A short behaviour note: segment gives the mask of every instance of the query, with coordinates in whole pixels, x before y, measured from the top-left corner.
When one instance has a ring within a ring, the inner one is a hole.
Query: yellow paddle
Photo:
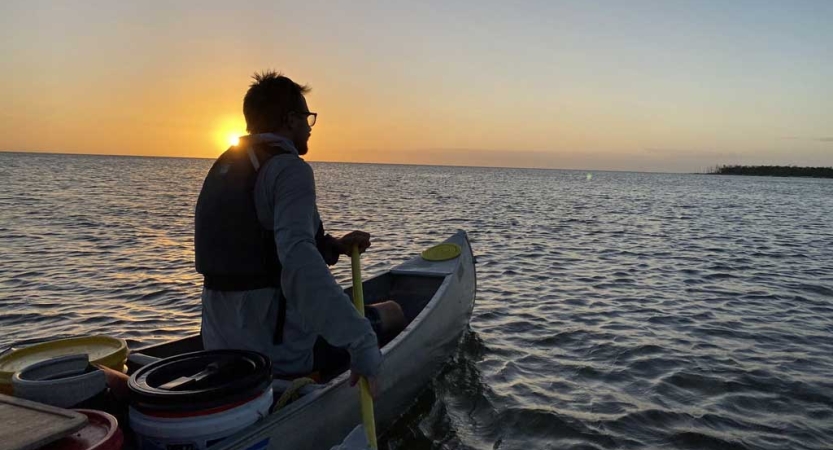
[[[376,434],[373,401],[370,392],[369,385],[365,376],[360,377],[360,388],[361,410],[363,423],[370,448],[374,450],[378,449]],[[361,274],[360,254],[357,245],[352,248],[351,262],[353,283],[353,301],[354,305],[360,314],[364,315],[364,304]]]

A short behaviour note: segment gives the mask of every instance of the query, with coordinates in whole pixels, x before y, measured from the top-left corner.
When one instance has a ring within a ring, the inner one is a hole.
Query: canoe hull
[[[461,230],[446,241],[461,245],[462,251],[458,258],[438,264],[429,264],[416,258],[391,270],[392,274],[442,277],[442,283],[432,299],[406,329],[383,349],[384,361],[380,379],[380,391],[374,406],[378,430],[384,430],[407,409],[454,352],[462,334],[467,328],[475,300],[476,280],[473,255],[466,233]],[[279,449],[306,450],[328,449],[341,442],[348,433],[361,422],[358,388],[348,386],[349,373],[345,373],[330,382],[323,388],[304,397],[280,411],[212,447],[217,450]]]

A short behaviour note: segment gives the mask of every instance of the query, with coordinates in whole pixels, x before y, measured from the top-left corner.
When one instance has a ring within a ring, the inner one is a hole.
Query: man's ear
[[[290,114],[286,114],[283,118],[283,119],[279,121],[277,125],[276,130],[279,130],[294,131],[294,127],[293,122],[291,119]]]
[[[292,113],[287,113],[284,117],[283,127],[291,131],[295,131],[295,129],[297,125],[295,120],[293,120]]]

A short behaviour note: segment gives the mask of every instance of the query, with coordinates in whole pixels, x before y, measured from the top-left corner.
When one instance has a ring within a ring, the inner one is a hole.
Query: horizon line
[[[397,163],[375,162],[338,161],[322,160],[304,160],[310,163],[356,164],[373,165],[408,166],[447,167],[486,169],[517,169],[551,171],[555,170],[581,172],[587,173],[600,172],[639,173],[672,174],[690,174],[694,175],[707,174],[707,172],[676,172],[654,171],[615,170],[607,169],[575,169],[517,166],[481,166],[471,165],[437,164]],[[216,157],[161,155],[112,154],[50,151],[0,150],[3,153],[37,154],[75,156],[91,156],[114,157],[138,158],[197,159],[216,160]]]

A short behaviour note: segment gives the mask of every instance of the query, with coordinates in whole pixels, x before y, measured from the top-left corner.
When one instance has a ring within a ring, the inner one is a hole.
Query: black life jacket
[[[195,218],[195,269],[204,276],[205,288],[226,291],[238,291],[280,286],[280,265],[277,254],[273,231],[262,226],[257,216],[254,193],[259,168],[274,156],[290,152],[281,147],[260,143],[252,145],[241,144],[230,148],[216,160],[206,177],[196,205]]]
[[[259,169],[274,156],[291,152],[280,147],[266,143],[248,144],[244,142],[227,150],[213,164],[205,180],[197,202],[195,214],[195,269],[204,276],[204,286],[209,289],[224,291],[237,291],[276,287],[279,298],[278,318],[274,338],[274,344],[281,344],[286,315],[286,302],[280,288],[281,266],[277,254],[273,230],[262,226],[257,216],[254,191]],[[317,248],[327,264],[332,265],[338,260],[338,253],[332,242],[336,239],[325,234],[323,225],[319,224],[316,239]]]
[[[264,166],[273,156],[291,152],[278,146],[260,143],[249,146],[245,144],[230,148],[220,156],[210,169],[198,198],[195,215],[195,269],[204,276],[206,288],[224,291],[238,291],[280,286],[281,265],[278,259],[273,230],[262,226],[257,216],[254,193],[259,168]],[[328,266],[335,264],[339,257],[335,239],[325,233],[320,222],[315,238],[317,248]]]

